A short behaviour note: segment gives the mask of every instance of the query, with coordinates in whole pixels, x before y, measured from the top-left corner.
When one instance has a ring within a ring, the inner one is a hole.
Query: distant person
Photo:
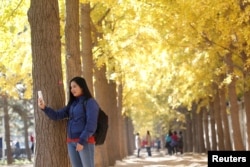
[[[183,155],[183,136],[181,131],[179,132],[178,143],[178,149],[181,155],[182,153]]]
[[[20,144],[18,140],[15,144],[15,158],[19,158],[20,154],[20,150],[21,152],[20,148]]]
[[[159,137],[156,139],[157,152],[158,151],[159,153],[161,146],[161,141]]]
[[[57,111],[56,111],[49,107],[45,105],[44,99],[40,98],[38,100],[38,105],[41,110],[50,118],[54,120],[58,120],[68,118],[67,129],[67,144],[68,152],[70,160],[72,167],[94,167],[94,159],[95,139],[93,135],[96,130],[97,126],[97,120],[99,111],[99,107],[96,101],[92,96],[87,86],[85,79],[81,77],[76,77],[70,80],[69,87],[69,100],[67,106]],[[87,105],[84,110],[84,104]]]
[[[30,150],[31,148],[31,153],[34,154],[34,151],[35,139],[34,137],[31,133],[30,138],[31,146]]]
[[[146,138],[146,148],[148,155],[148,156],[152,156],[151,153],[151,136],[149,131],[147,131]]]
[[[135,140],[135,144],[137,151],[137,157],[140,157],[140,153],[142,142],[141,141],[140,134],[138,133],[136,133]]]
[[[177,154],[177,150],[178,138],[177,133],[178,132],[174,131],[171,137],[172,140],[170,144],[172,148],[172,152],[173,154]]]
[[[166,143],[165,144],[166,149],[167,147],[168,155],[172,155],[173,153],[171,145],[170,146],[172,139],[172,133],[170,129],[167,135],[166,134],[165,141]]]

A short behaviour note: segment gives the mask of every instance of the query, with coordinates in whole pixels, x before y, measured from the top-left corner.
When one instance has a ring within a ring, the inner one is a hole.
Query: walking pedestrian
[[[181,131],[179,132],[178,143],[178,151],[181,153],[179,154],[183,154],[183,136]]]
[[[152,156],[151,151],[151,136],[149,131],[147,131],[146,137],[146,141],[147,145],[146,143],[146,148],[148,155],[148,156]]]
[[[177,154],[177,150],[178,138],[177,133],[175,130],[171,137],[171,139],[172,139],[170,144],[172,148],[172,152],[173,154]]]
[[[137,151],[137,157],[140,157],[141,144],[141,140],[140,135],[139,133],[136,133],[135,140],[135,144]]]
[[[170,146],[172,139],[172,133],[170,129],[169,131],[165,138],[165,143],[166,141],[165,147],[167,148],[168,154],[168,155],[172,155],[173,153],[171,145]]]

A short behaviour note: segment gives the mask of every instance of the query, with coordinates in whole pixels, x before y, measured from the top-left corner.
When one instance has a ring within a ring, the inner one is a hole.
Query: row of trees
[[[249,149],[250,138],[249,111],[249,78],[249,2],[245,0],[214,1],[210,0],[205,2],[187,1],[178,0],[172,1],[159,0],[155,1],[109,1],[105,3],[101,1],[81,2],[77,0],[63,2],[55,0],[31,0],[28,16],[30,27],[23,25],[24,29],[21,34],[27,34],[31,29],[33,91],[29,90],[31,84],[30,69],[21,75],[20,70],[29,67],[26,63],[17,63],[26,60],[30,60],[28,51],[15,50],[15,54],[21,52],[24,56],[18,56],[7,49],[7,45],[1,43],[6,49],[2,51],[0,59],[7,62],[9,54],[15,56],[19,60],[14,62],[0,64],[1,87],[1,96],[15,97],[15,94],[8,91],[6,84],[11,80],[10,90],[16,92],[13,88],[20,83],[27,89],[21,98],[29,98],[32,92],[35,99],[37,90],[42,90],[47,104],[54,108],[59,108],[63,106],[67,97],[67,81],[77,75],[83,75],[86,79],[90,88],[100,104],[110,116],[110,128],[106,144],[96,149],[96,166],[104,166],[113,165],[117,159],[120,159],[133,151],[133,130],[138,131],[142,134],[148,130],[152,131],[154,136],[163,135],[170,129],[180,129],[185,130],[186,151],[203,152],[207,150],[244,150]],[[34,99],[37,144],[35,166],[68,166],[67,154],[65,142],[65,121],[53,122],[47,119],[44,114],[38,111]],[[25,11],[20,6],[28,6],[23,1],[17,2],[13,0],[11,4],[19,4],[12,11]],[[16,38],[20,38],[18,28],[14,29],[7,25],[6,30],[14,32]],[[240,124],[239,117],[240,113],[247,120],[245,124]],[[243,110],[239,109],[238,101],[244,104]],[[243,140],[242,134],[246,134],[247,140]],[[11,73],[13,67],[18,70]],[[24,41],[22,46],[28,46]],[[237,135],[237,139],[230,137]],[[189,134],[197,134],[195,137]],[[15,44],[10,44],[15,48]]]

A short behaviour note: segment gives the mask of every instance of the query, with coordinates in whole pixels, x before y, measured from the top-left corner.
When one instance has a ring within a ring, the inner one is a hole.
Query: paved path
[[[205,154],[198,154],[186,153],[183,155],[172,155],[174,156],[165,155],[165,152],[163,151],[158,152],[154,151],[152,152],[152,156],[148,157],[146,152],[144,150],[141,151],[141,155],[138,159],[135,154],[127,157],[120,161],[116,161],[116,165],[112,167],[207,167],[207,155]],[[27,164],[25,165],[9,165],[11,166],[0,165],[2,167],[33,167],[33,164]]]
[[[152,153],[152,157],[148,157],[145,151],[141,152],[141,157],[137,158],[135,155],[129,156],[125,158],[121,161],[117,161],[114,167],[207,167],[207,155],[205,154],[198,154],[186,153],[183,155],[172,155],[174,156],[165,155],[165,151],[158,152],[154,152]]]

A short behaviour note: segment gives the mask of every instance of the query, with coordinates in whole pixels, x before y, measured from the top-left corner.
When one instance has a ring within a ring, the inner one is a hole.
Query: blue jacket
[[[95,99],[91,98],[86,101],[86,97],[82,96],[78,98],[69,106],[67,106],[57,111],[56,111],[49,107],[45,107],[44,111],[48,117],[54,120],[58,120],[68,118],[67,128],[67,132],[68,138],[74,139],[76,138],[80,138],[79,143],[85,146],[87,144],[88,138],[92,136],[96,130],[97,126],[97,121],[98,117],[99,107]],[[85,110],[86,107],[86,112]]]

